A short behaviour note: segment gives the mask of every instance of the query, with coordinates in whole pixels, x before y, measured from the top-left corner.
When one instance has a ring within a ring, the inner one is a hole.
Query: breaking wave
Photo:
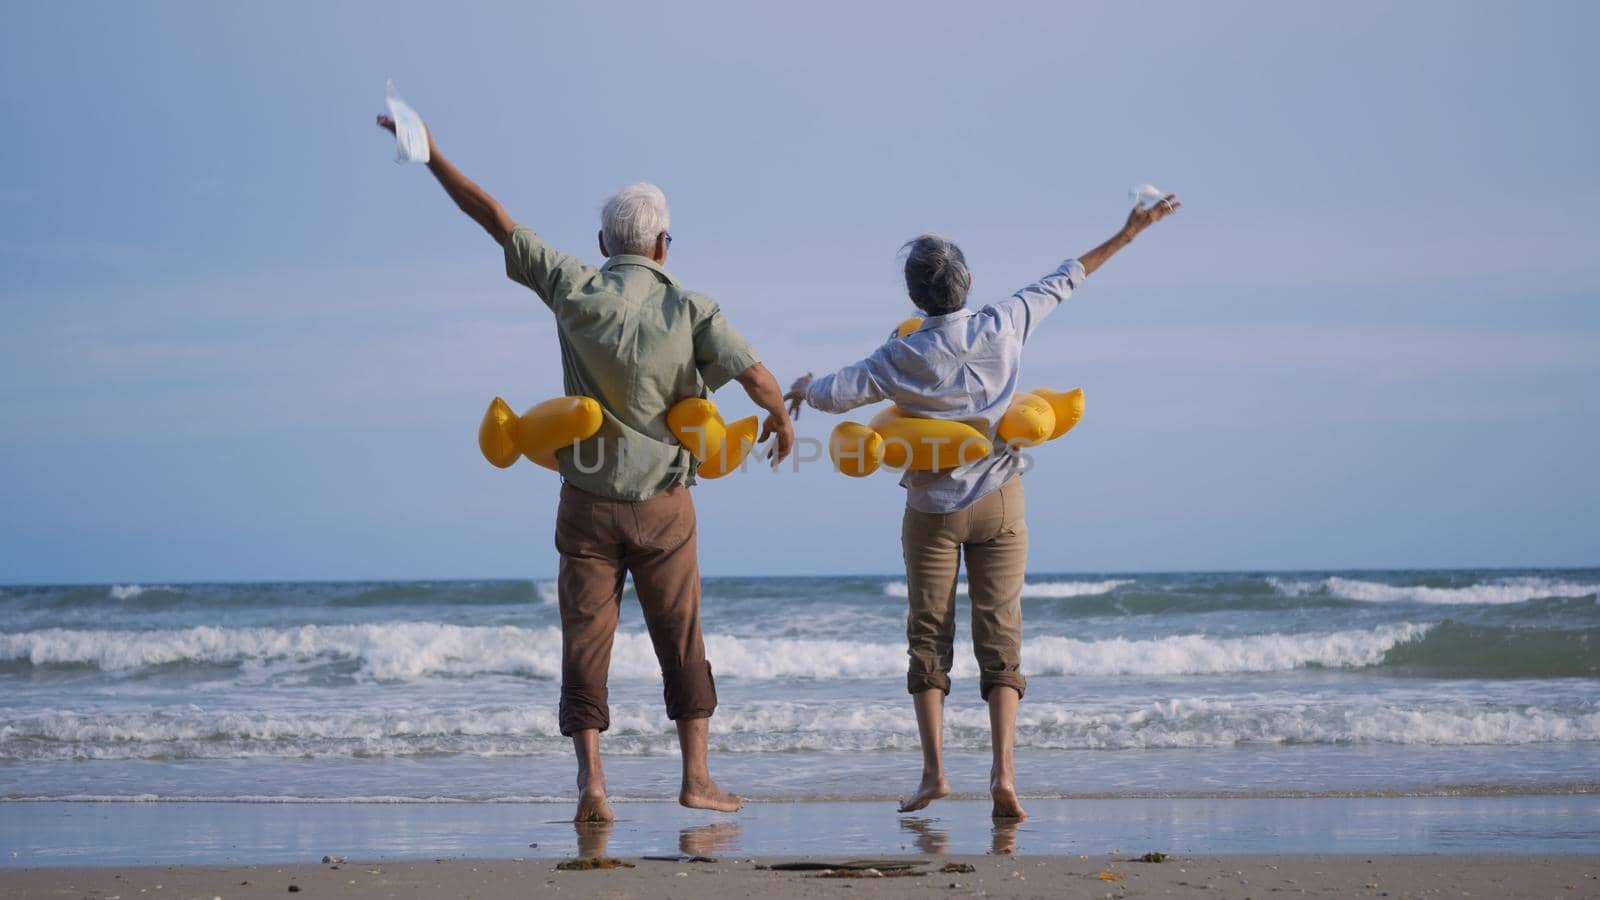
[[[1297,597],[1329,596],[1367,603],[1410,603],[1440,605],[1497,605],[1522,603],[1537,599],[1594,597],[1600,593],[1600,585],[1586,584],[1535,577],[1510,578],[1461,586],[1396,585],[1380,582],[1334,576],[1315,581],[1268,578],[1268,582],[1286,595]]]
[[[366,625],[303,626],[292,628],[223,628],[204,626],[175,630],[127,631],[50,629],[0,635],[0,665],[40,667],[84,667],[119,673],[184,665],[264,668],[277,663],[340,663],[355,667],[350,674],[372,681],[407,681],[429,676],[462,676],[497,673],[556,679],[560,671],[561,634],[557,628],[462,626],[436,623],[398,622]],[[1024,644],[1024,671],[1039,675],[1173,675],[1284,671],[1308,667],[1364,667],[1378,664],[1392,647],[1425,635],[1428,625],[1405,624],[1360,631],[1220,637],[1189,635],[1142,640],[1123,639],[1083,640],[1050,636],[1031,638]],[[836,640],[737,637],[713,634],[706,637],[707,653],[719,676],[758,679],[795,678],[890,678],[905,673],[905,644]],[[616,636],[611,669],[613,678],[656,678],[660,670],[647,634],[623,631]],[[955,664],[957,675],[976,675],[975,662],[963,653]]]
[[[368,758],[454,754],[481,757],[566,757],[571,744],[560,735],[554,703],[537,701],[518,706],[337,710],[311,717],[300,711],[207,710],[194,706],[157,711],[128,711],[90,716],[58,710],[27,716],[0,727],[0,759],[35,761],[94,759]],[[1486,707],[1470,703],[1394,704],[1364,699],[1324,702],[1256,696],[1252,698],[1183,697],[1135,707],[1099,708],[1085,704],[1024,704],[1019,713],[1016,745],[1022,749],[1106,750],[1219,748],[1246,745],[1376,744],[1454,746],[1600,742],[1600,712],[1594,705]],[[911,751],[918,748],[916,722],[909,704],[875,705],[850,709],[819,703],[761,702],[724,707],[711,722],[711,749],[731,753],[823,751]],[[615,707],[605,746],[609,755],[671,755],[676,749],[676,732],[656,704],[623,704]],[[950,707],[946,719],[946,746],[952,750],[987,751],[990,729],[985,708],[975,705]]]
[[[1096,581],[1073,581],[1030,583],[1025,584],[1022,590],[1022,597],[1066,598],[1107,594],[1120,587],[1134,583],[1134,579],[1109,579]],[[886,596],[904,598],[909,596],[909,587],[905,581],[891,581],[884,585],[883,591]],[[958,594],[968,594],[968,583],[958,582],[957,589]]]

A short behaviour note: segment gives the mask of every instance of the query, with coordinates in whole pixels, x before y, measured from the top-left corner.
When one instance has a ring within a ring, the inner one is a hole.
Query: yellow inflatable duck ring
[[[875,416],[868,425],[846,421],[835,427],[830,435],[829,454],[837,470],[852,477],[865,477],[885,465],[894,470],[938,471],[977,461],[993,452],[992,442],[983,434],[962,421],[909,417],[892,405]],[[997,425],[996,434],[1002,446],[1026,449],[1060,437],[1080,422],[1084,411],[1084,392],[1080,387],[1064,392],[1041,388],[1017,394]],[[902,338],[920,329],[923,319],[913,316],[897,325],[896,336]]]
[[[519,416],[501,396],[493,398],[479,426],[479,448],[487,461],[499,468],[509,468],[520,456],[551,470],[559,470],[556,451],[592,437],[600,428],[604,417],[599,403],[590,397],[570,396],[554,398],[533,406]],[[697,472],[702,478],[717,479],[739,468],[756,441],[759,429],[756,415],[726,425],[712,401],[693,397],[675,405],[668,411],[667,422],[678,441],[700,461]]]
[[[545,468],[559,470],[555,452],[592,436],[600,429],[603,419],[600,404],[591,398],[579,396],[558,397],[539,403],[518,416],[505,400],[497,396],[491,402],[479,427],[479,446],[485,458],[496,467],[509,468],[521,456]]]
[[[677,439],[701,463],[696,471],[700,477],[710,479],[720,478],[739,468],[758,437],[759,428],[757,416],[750,416],[729,424],[725,423],[713,402],[702,398],[688,398],[677,403],[667,413],[667,424]]]
[[[866,477],[883,465],[895,470],[938,471],[974,462],[993,453],[993,442],[964,421],[907,417],[893,404],[875,416],[868,425],[847,421],[836,426],[830,435],[829,455],[838,471],[853,477]],[[1077,424],[1084,412],[1084,393],[1080,387],[1064,392],[1040,389],[1018,394],[1003,415],[996,432],[1002,446],[1025,449],[1060,437]]]

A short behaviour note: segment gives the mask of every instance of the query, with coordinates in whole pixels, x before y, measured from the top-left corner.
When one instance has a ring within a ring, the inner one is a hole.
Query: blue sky
[[[610,191],[639,178],[660,183],[674,207],[673,273],[716,297],[782,380],[851,363],[907,312],[894,251],[913,234],[937,229],[960,242],[975,272],[974,302],[995,300],[1112,233],[1137,181],[1179,192],[1186,208],[1114,259],[1045,325],[1024,359],[1028,383],[1086,389],[1089,413],[1073,435],[1042,450],[1027,485],[1034,571],[1600,564],[1600,149],[1593,112],[1600,7],[1590,4],[1344,3],[1275,4],[467,4],[11,4],[0,44],[0,582],[548,576],[557,479],[528,465],[496,471],[476,455],[476,419],[497,392],[519,407],[562,392],[553,326],[536,297],[503,278],[499,252],[371,123],[391,76],[457,163],[554,244],[593,259],[598,206]],[[797,474],[750,471],[696,489],[707,574],[895,572],[902,493],[889,475],[854,482],[815,464]],[[716,397],[731,417],[754,411],[735,387]],[[837,419],[808,411],[800,433],[822,438]]]

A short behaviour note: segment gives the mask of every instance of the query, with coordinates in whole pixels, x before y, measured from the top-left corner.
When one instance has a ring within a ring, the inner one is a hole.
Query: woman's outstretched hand
[[[1132,209],[1124,226],[1124,232],[1130,237],[1135,236],[1144,229],[1170,215],[1183,205],[1177,199],[1175,194],[1168,194],[1160,201],[1148,207],[1136,206]]]
[[[792,419],[797,420],[805,401],[806,394],[813,379],[812,373],[807,373],[793,381],[788,392],[784,395],[784,399],[788,405],[789,412]]]

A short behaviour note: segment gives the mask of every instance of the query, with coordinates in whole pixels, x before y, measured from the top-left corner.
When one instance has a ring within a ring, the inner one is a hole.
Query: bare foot
[[[1017,797],[1014,785],[1014,777],[1009,773],[996,773],[991,776],[991,794],[993,799],[992,818],[997,819],[1005,819],[1018,820],[1025,819],[1027,815]]]
[[[582,823],[613,822],[615,817],[606,801],[606,788],[603,774],[593,773],[580,767],[577,780],[579,799],[576,813],[573,821]]]
[[[573,821],[585,823],[608,822],[614,821],[615,817],[608,804],[603,787],[595,792],[585,791],[580,796],[575,816]]]
[[[715,782],[708,779],[704,781],[684,782],[680,792],[679,802],[684,807],[729,812],[737,811],[743,806],[739,797],[720,788]]]
[[[900,804],[898,811],[902,813],[923,809],[935,800],[947,797],[950,791],[946,778],[943,773],[937,774],[925,774],[915,793]]]

